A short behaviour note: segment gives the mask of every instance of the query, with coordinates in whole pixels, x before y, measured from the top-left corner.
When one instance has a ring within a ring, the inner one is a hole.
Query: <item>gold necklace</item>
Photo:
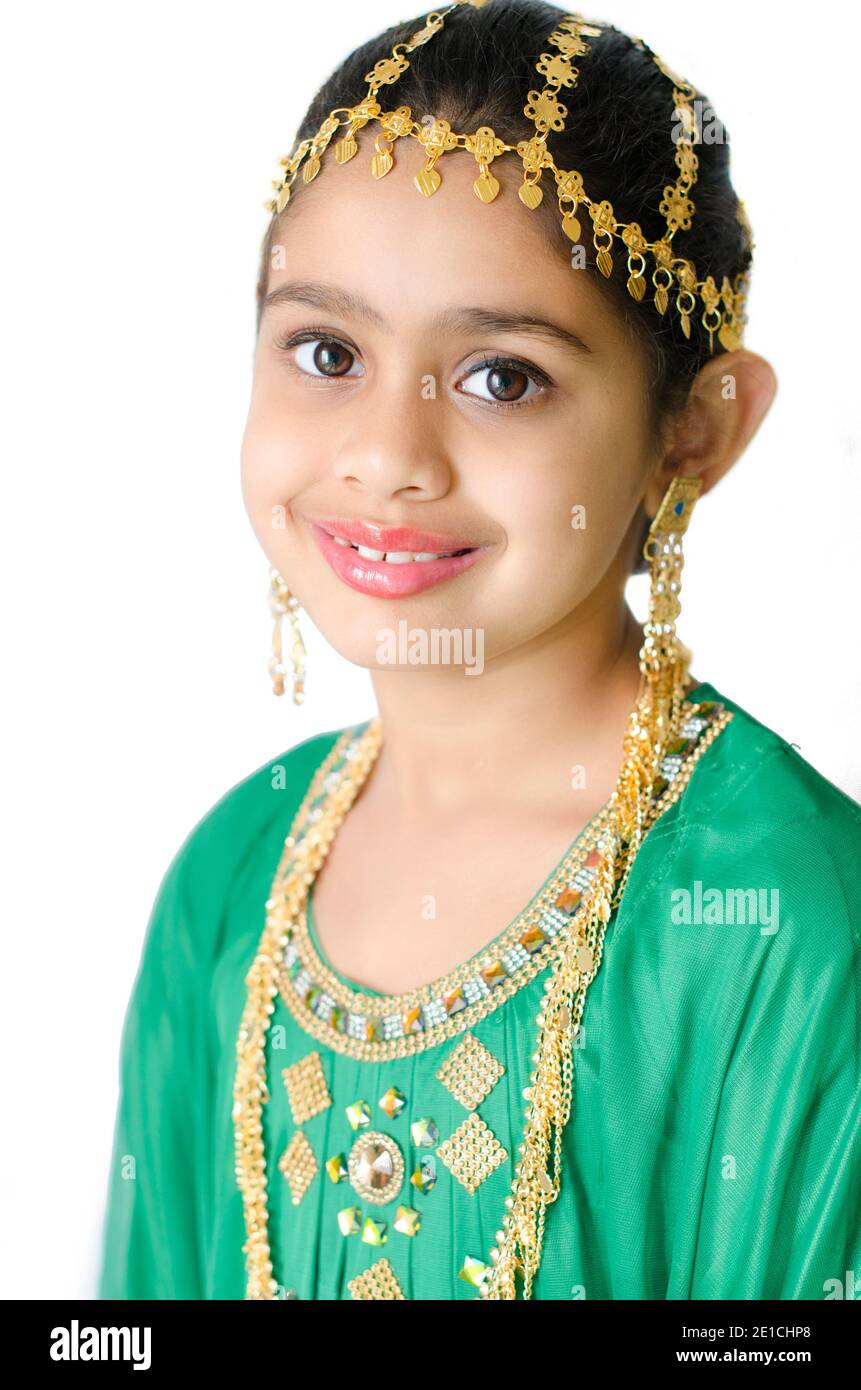
[[[720,705],[709,706],[691,753],[673,772],[683,769],[682,777],[651,776],[649,803],[624,796],[632,778],[643,777],[643,712],[639,703],[629,721],[622,772],[613,795],[575,843],[547,884],[547,904],[539,893],[534,906],[551,904],[562,879],[570,876],[573,860],[588,850],[589,882],[575,913],[556,933],[538,969],[552,963],[536,1022],[539,1031],[527,1099],[523,1141],[496,1246],[490,1252],[491,1271],[480,1287],[481,1298],[516,1299],[520,1280],[523,1298],[529,1298],[541,1256],[546,1208],[560,1192],[562,1133],[570,1113],[573,1085],[573,1046],[582,1018],[586,993],[600,966],[607,923],[620,899],[637,850],[649,828],[680,795],[696,761],[733,716]],[[236,1176],[243,1198],[246,1232],[247,1299],[273,1299],[278,1292],[268,1239],[267,1179],[262,1126],[263,1107],[269,1098],[265,1057],[266,1036],[279,992],[304,1027],[337,1049],[357,1056],[376,1055],[381,1043],[335,1035],[306,1008],[300,1011],[284,982],[284,958],[296,928],[303,929],[308,895],[339,828],[370,773],[382,745],[382,721],[374,719],[358,739],[349,728],[338,739],[314,775],[289,831],[267,905],[266,925],[246,982],[248,994],[239,1033],[233,1115],[236,1135]],[[471,1023],[470,1007],[446,1021],[440,1030],[381,1044],[387,1056],[421,1049]],[[707,707],[680,704],[674,718],[666,723],[658,763],[664,762],[686,721]],[[529,918],[529,908],[512,925]]]
[[[620,776],[606,809],[601,854],[592,880],[576,913],[553,942],[552,967],[536,1022],[539,1029],[529,1087],[525,1088],[526,1116],[512,1187],[479,1296],[489,1299],[529,1299],[542,1254],[546,1210],[560,1192],[562,1134],[570,1114],[573,1085],[573,1045],[580,1027],[586,993],[600,966],[606,927],[621,898],[643,839],[660,814],[679,797],[697,759],[734,716],[719,704],[710,707],[708,725],[684,763],[685,777],[670,775],[669,766],[681,752],[683,722],[693,711],[684,708],[690,655],[676,635],[683,556],[681,543],[702,483],[696,477],[672,479],[652,523],[643,551],[651,570],[649,608],[640,655],[640,689],[626,728]],[[286,873],[276,875],[262,938],[246,981],[248,992],[238,1037],[234,1109],[237,1181],[243,1198],[246,1232],[247,1299],[274,1299],[277,1295],[268,1237],[267,1185],[261,1116],[268,1096],[265,1059],[266,1035],[275,1006],[284,951],[295,923],[301,919],[310,889],[342,821],[364,783],[382,744],[382,725],[377,718],[352,752],[352,769],[333,786],[324,807],[314,807],[332,770],[334,749],[314,776],[285,843],[291,857]]]

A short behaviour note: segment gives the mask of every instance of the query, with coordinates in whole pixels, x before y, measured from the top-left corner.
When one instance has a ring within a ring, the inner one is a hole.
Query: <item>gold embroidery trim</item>
[[[553,962],[557,933],[482,996],[437,1022],[398,1037],[363,1039],[339,1030],[309,1007],[305,995],[307,986],[330,998],[333,1006],[378,1023],[389,1016],[416,1016],[422,1007],[450,995],[516,947],[521,936],[531,928],[549,931],[541,919],[600,844],[609,812],[606,804],[582,832],[534,900],[482,951],[430,983],[400,995],[368,994],[344,984],[320,956],[309,934],[305,904],[286,929],[303,972],[298,989],[282,958],[277,975],[279,996],[303,1031],[338,1053],[358,1060],[379,1061],[415,1055],[462,1033],[495,1010]],[[700,756],[732,718],[731,711],[720,710],[698,736],[663,795],[654,803],[647,824],[648,828],[680,797]],[[321,767],[296,818],[273,883],[270,904],[277,903],[291,874],[293,843],[307,820],[308,810],[321,791],[331,767],[354,736],[350,730],[337,743]],[[684,703],[680,723],[697,716],[698,704]],[[367,738],[378,721],[373,721],[366,733]]]
[[[335,830],[316,838],[312,824],[305,839],[311,862],[319,861],[315,871],[306,873],[303,881],[288,882],[282,901],[274,895],[266,902],[267,918],[255,958],[246,976],[247,997],[238,1034],[233,1113],[237,1183],[242,1196],[246,1236],[242,1249],[246,1263],[246,1299],[271,1300],[278,1297],[268,1237],[268,1204],[265,1150],[263,1140],[263,1107],[269,1099],[266,1059],[266,1037],[274,1010],[273,999],[278,993],[287,926],[304,905],[307,890],[327,853]],[[734,713],[720,708],[681,763],[663,797],[654,806],[646,821],[649,827],[676,801],[689,780],[698,758],[730,722]],[[282,868],[290,861],[295,843],[333,767],[355,738],[355,731],[349,728],[339,737],[313,777],[294,820],[275,881],[280,884]],[[371,721],[353,754],[358,767],[358,782],[348,774],[336,779],[332,795],[336,816],[345,814],[364,782],[379,746],[380,720]],[[683,701],[680,724],[697,717],[701,704]],[[440,1026],[472,1023],[469,1007]],[[413,1043],[415,1052],[428,1045],[427,1034],[396,1041]],[[305,1010],[300,1022],[307,1032],[309,1016]],[[600,812],[592,829],[604,818]],[[629,863],[619,893],[631,867]],[[333,1047],[332,1036],[324,1039]],[[559,935],[560,946],[567,933]],[[383,996],[374,996],[380,1006]]]

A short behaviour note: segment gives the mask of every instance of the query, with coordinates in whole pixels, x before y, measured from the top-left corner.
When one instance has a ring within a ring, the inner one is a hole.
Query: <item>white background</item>
[[[2,274],[3,506],[6,863],[2,1023],[4,1297],[92,1296],[113,1125],[120,1029],[151,903],[167,863],[193,824],[233,783],[310,733],[339,727],[372,713],[369,678],[326,647],[305,618],[309,699],[301,712],[270,694],[267,568],[242,509],[237,466],[252,369],[255,273],[272,181],[312,92],[350,48],[409,13],[389,0],[355,4],[82,3],[9,7],[4,17]],[[757,242],[747,344],[773,362],[781,389],[745,460],[699,507],[687,539],[682,636],[694,651],[694,671],[800,747],[802,755],[856,798],[861,798],[857,565],[859,524],[857,311],[852,243],[857,27],[846,9],[835,29],[811,24],[808,6],[727,0],[718,7],[613,1],[593,13],[644,39],[712,99],[732,138],[734,182],[748,209]]]

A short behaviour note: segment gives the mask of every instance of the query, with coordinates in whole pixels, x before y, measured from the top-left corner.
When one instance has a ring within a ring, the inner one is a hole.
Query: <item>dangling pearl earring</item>
[[[292,694],[294,704],[301,705],[304,699],[304,684],[306,651],[299,626],[298,614],[299,603],[276,568],[270,567],[270,584],[269,607],[274,620],[272,643],[272,655],[267,666],[273,683],[273,693],[278,696],[285,694],[285,678],[288,672],[283,660],[282,633],[282,618],[287,614],[292,630],[291,657],[293,671]]]

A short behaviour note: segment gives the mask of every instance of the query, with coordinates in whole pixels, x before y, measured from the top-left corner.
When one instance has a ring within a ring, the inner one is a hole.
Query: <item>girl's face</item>
[[[395,145],[396,166],[380,181],[370,176],[366,147],[346,166],[326,161],[314,185],[301,187],[276,239],[254,362],[253,390],[242,447],[243,496],[262,549],[324,635],[345,658],[365,667],[379,667],[381,632],[440,629],[481,631],[485,662],[619,604],[642,520],[637,511],[656,458],[648,432],[642,358],[626,327],[584,273],[548,249],[543,223],[517,199],[518,167],[493,166],[502,190],[489,206],[474,195],[475,161],[461,152],[441,159],[442,186],[427,200],[412,181],[424,158],[416,141],[402,140]]]

